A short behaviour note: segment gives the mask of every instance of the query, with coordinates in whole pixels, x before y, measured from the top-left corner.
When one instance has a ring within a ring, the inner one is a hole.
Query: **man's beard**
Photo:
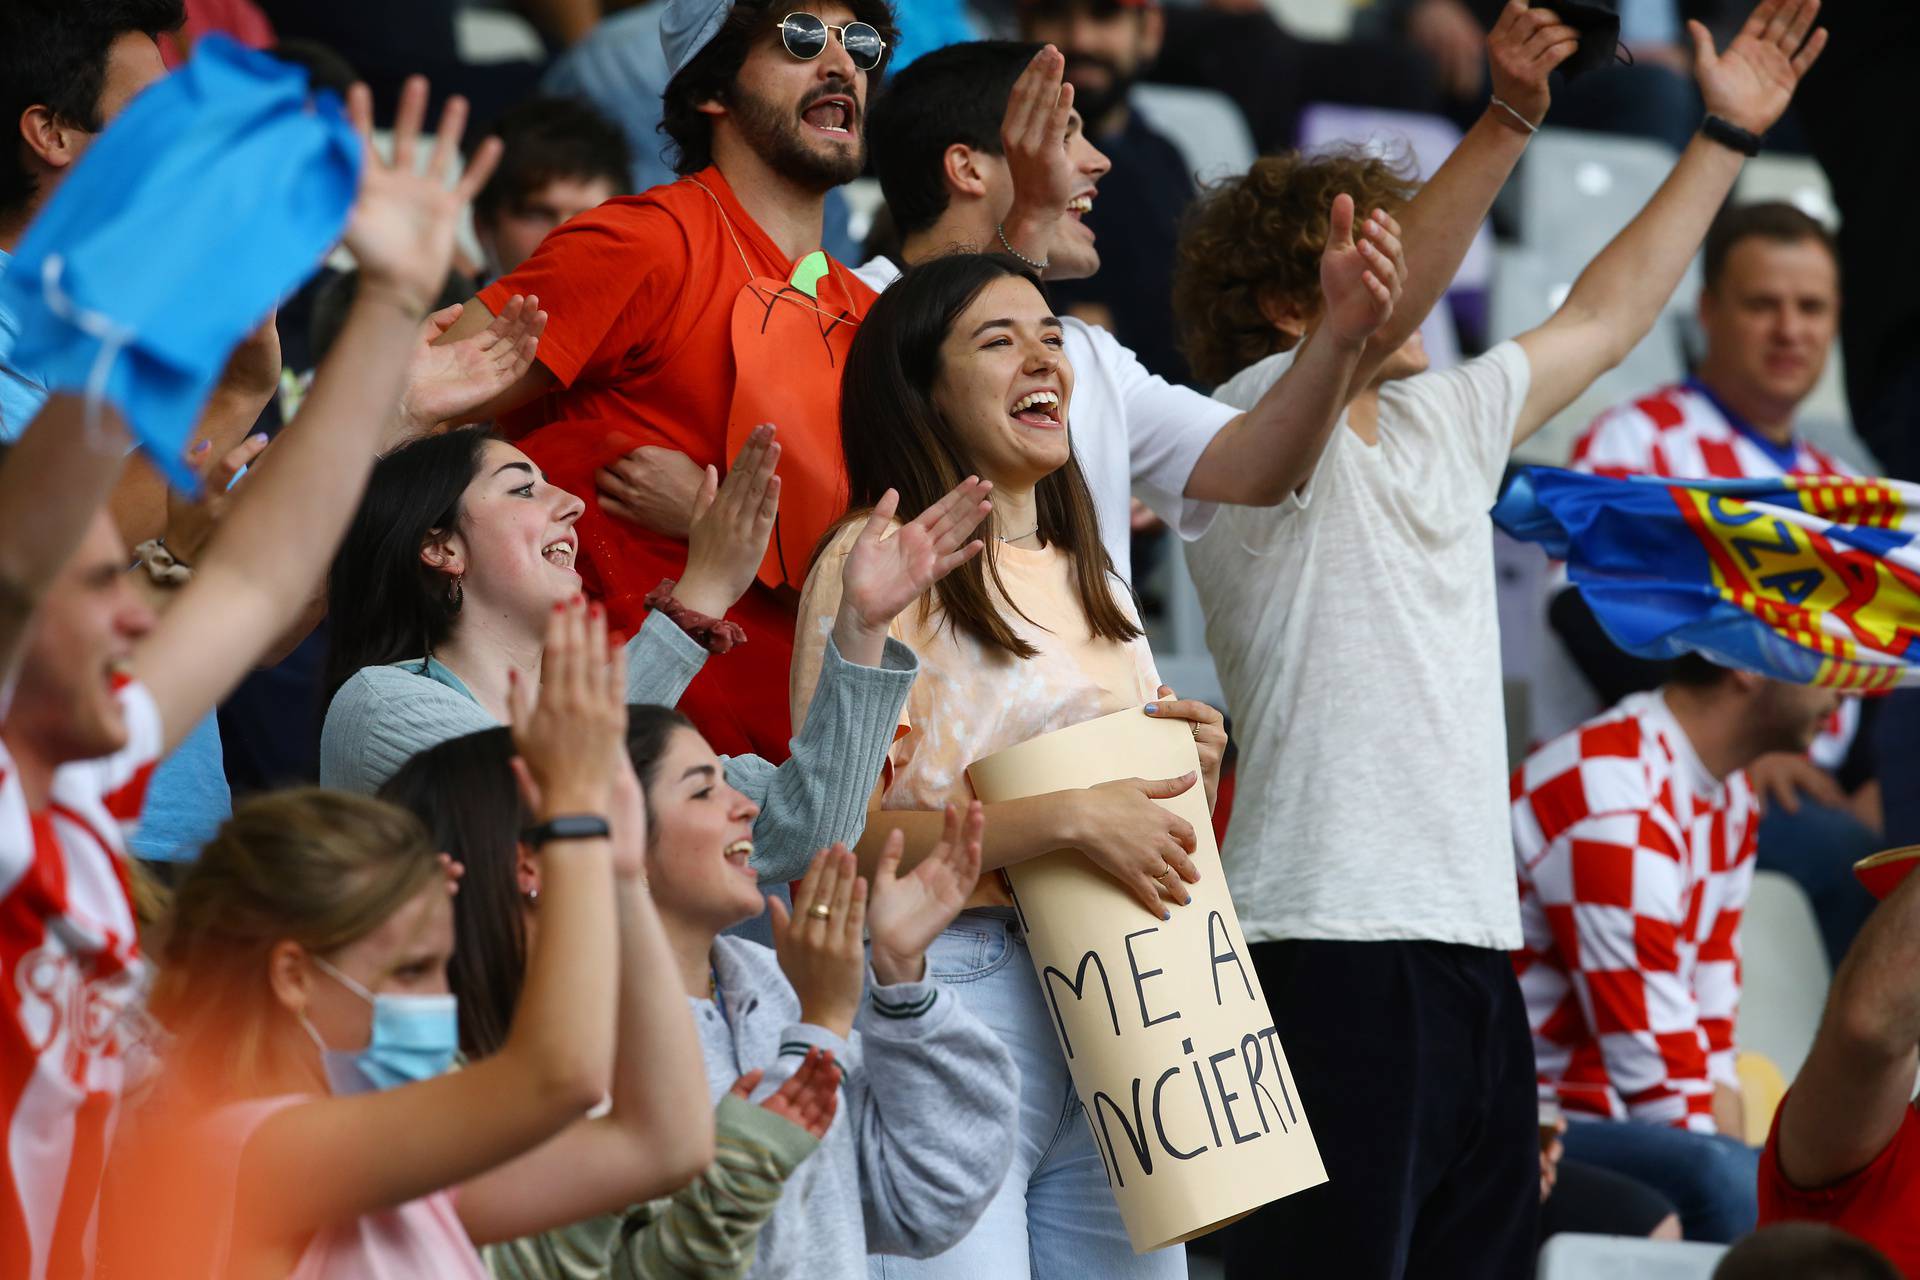
[[[736,82],[729,106],[737,129],[750,148],[781,176],[801,188],[823,192],[857,179],[865,166],[865,150],[862,112],[855,106],[848,126],[859,146],[847,151],[827,143],[811,145],[802,115],[807,108],[825,96],[843,95],[852,103],[858,102],[853,85],[833,80],[810,94],[797,110],[755,95]]]
[[[1091,54],[1069,54],[1065,61],[1065,79],[1073,85],[1075,92],[1074,104],[1091,130],[1100,130],[1117,107],[1124,103],[1136,78],[1108,59]],[[1082,70],[1095,66],[1106,73],[1106,86],[1096,89],[1086,88],[1084,78],[1076,78],[1076,69]]]

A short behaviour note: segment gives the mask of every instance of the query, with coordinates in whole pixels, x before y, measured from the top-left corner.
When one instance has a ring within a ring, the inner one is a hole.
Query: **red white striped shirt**
[[[1755,479],[1794,475],[1858,475],[1862,472],[1796,435],[1783,447],[1740,421],[1698,378],[1691,378],[1602,413],[1576,442],[1571,465],[1574,470],[1609,476],[1650,475],[1684,479]],[[1859,703],[1849,697],[1828,720],[1808,753],[1815,762],[1831,772],[1845,762],[1859,723]]]
[[[13,757],[0,742],[0,1115],[6,1123],[6,1163],[0,1170],[0,1275],[25,1280],[86,1275],[90,1269],[96,1199],[122,1088],[128,1017],[143,993],[143,968],[124,863],[127,834],[137,820],[162,742],[158,710],[144,686],[129,682],[115,690],[130,734],[127,746],[111,756],[70,764],[55,771],[48,807],[31,811]]]
[[[1568,1114],[1642,1121],[1713,1133],[1712,1084],[1735,1083],[1734,1024],[1740,989],[1739,922],[1751,888],[1759,812],[1743,772],[1718,782],[1706,770],[1658,691],[1631,695],[1611,710],[1535,750],[1512,776],[1511,811],[1525,943],[1513,956],[1533,1033],[1541,1097],[1555,1099]]]

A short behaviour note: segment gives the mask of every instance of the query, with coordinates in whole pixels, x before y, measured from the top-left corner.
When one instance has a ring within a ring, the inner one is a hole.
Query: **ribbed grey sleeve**
[[[652,704],[673,707],[705,663],[708,653],[665,615],[655,610],[650,613],[638,632],[626,643],[627,673],[626,694],[629,704]]]
[[[325,716],[320,751],[320,781],[323,786],[372,795],[416,753],[454,738],[497,727],[497,723],[478,704],[445,685],[395,666],[365,667],[349,678],[335,695]]]
[[[910,647],[888,638],[880,667],[865,667],[846,662],[829,636],[824,655],[822,671],[800,733],[792,741],[790,758],[777,769],[760,756],[731,757],[725,761],[729,782],[760,805],[761,813],[755,823],[753,864],[762,883],[782,883],[802,877],[816,851],[840,840],[852,846],[863,832],[867,808],[919,664]]]
[[[881,987],[869,968],[869,990],[855,1024],[863,1070],[846,1084],[848,1119],[855,1129],[868,1251],[924,1258],[943,1252],[965,1236],[999,1188],[1011,1163],[1018,1112],[1018,1074],[1008,1047],[949,990],[930,980]]]

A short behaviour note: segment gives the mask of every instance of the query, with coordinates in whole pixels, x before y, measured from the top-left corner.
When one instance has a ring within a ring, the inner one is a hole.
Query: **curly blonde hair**
[[[1309,316],[1319,309],[1319,259],[1328,237],[1332,199],[1342,191],[1353,197],[1359,218],[1376,207],[1395,212],[1409,202],[1419,187],[1406,160],[1349,150],[1312,155],[1290,152],[1259,158],[1246,174],[1212,183],[1187,211],[1178,243],[1172,302],[1180,345],[1196,377],[1212,385],[1223,382],[1251,364],[1291,345],[1263,312],[1262,299],[1293,304]]]

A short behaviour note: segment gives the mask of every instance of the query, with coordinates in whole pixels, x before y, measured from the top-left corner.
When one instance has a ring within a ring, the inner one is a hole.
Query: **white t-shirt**
[[[1341,419],[1306,491],[1273,508],[1225,507],[1207,534],[1186,550],[1207,619],[1207,640],[1231,709],[1241,753],[1223,861],[1245,934],[1249,939],[1432,940],[1509,950],[1521,943],[1507,806],[1508,781],[1490,520],[1531,369],[1521,349],[1511,341],[1461,366],[1386,384],[1379,395],[1378,446],[1369,448]],[[1215,392],[1228,404],[1250,404],[1283,374],[1293,357],[1285,352],[1252,365]]]
[[[1219,507],[1182,497],[1195,464],[1220,428],[1240,411],[1186,387],[1173,385],[1148,371],[1133,353],[1103,328],[1064,316],[1062,336],[1075,380],[1068,410],[1070,441],[1091,492],[1103,540],[1118,575],[1131,586],[1129,498],[1135,494],[1185,540],[1205,533]],[[854,272],[868,286],[881,292],[902,274],[893,261],[880,256]]]

